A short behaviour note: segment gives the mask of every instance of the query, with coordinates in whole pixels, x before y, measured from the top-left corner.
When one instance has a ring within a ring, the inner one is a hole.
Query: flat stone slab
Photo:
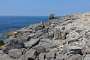
[[[24,43],[25,45],[25,47],[29,47],[30,48],[36,44],[41,40],[37,39],[31,39],[31,40]]]

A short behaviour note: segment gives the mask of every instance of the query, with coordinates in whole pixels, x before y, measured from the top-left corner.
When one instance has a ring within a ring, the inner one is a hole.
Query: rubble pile
[[[55,18],[49,19],[50,20],[46,23],[43,23],[27,27],[28,28],[23,28],[23,29],[15,31],[18,33],[9,36],[9,37],[6,41],[4,46],[1,48],[0,53],[0,60],[90,60],[90,13],[79,13],[81,14],[76,14],[68,15],[60,17],[53,19]]]

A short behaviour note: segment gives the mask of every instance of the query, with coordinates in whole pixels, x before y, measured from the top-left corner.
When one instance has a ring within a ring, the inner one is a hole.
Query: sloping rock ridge
[[[90,60],[90,13],[77,13],[79,14],[74,14],[63,16],[55,17],[54,19],[54,17],[49,19],[48,22],[42,23],[31,25],[27,27],[25,27],[12,33],[11,36],[9,33],[9,37],[5,40],[5,45],[0,48],[1,49],[0,52],[0,60]]]

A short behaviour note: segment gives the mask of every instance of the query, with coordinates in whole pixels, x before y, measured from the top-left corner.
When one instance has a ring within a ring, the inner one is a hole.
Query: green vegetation
[[[0,47],[4,45],[5,44],[3,40],[0,40]]]

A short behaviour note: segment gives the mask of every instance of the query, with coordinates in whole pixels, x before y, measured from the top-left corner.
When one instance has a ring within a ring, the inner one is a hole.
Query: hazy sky
[[[90,0],[0,0],[0,15],[8,16],[6,15],[11,16],[13,15],[18,16],[33,16],[31,15],[36,16],[41,16],[44,15],[42,16],[46,15],[45,16],[51,13],[55,13],[57,15],[63,15],[71,13],[80,12],[86,12],[90,11]]]

